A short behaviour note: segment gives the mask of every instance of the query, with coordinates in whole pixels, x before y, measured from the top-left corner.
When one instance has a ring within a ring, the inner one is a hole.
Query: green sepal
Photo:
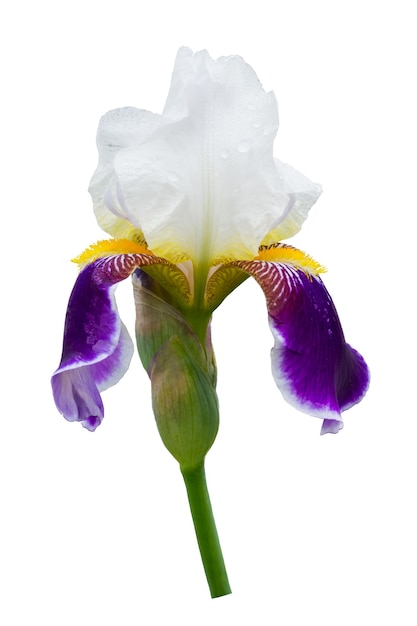
[[[152,362],[150,370],[153,410],[160,435],[164,444],[180,465],[183,471],[195,468],[201,465],[217,434],[219,423],[219,416],[217,395],[208,375],[194,357],[189,347],[179,337],[175,336],[169,339],[159,351]]]

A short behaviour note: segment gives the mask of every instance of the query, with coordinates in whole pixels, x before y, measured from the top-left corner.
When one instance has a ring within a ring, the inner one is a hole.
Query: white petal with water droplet
[[[100,162],[90,187],[99,221],[108,232],[129,224],[143,232],[149,246],[154,252],[175,262],[179,259],[190,258],[196,264],[209,264],[222,259],[252,259],[265,236],[285,218],[294,204],[294,195],[284,183],[272,155],[273,142],[278,126],[278,113],[274,94],[265,92],[252,68],[238,56],[224,57],[214,61],[205,50],[195,54],[183,47],[178,53],[163,117],[135,109],[123,109],[111,112],[101,120],[98,136]]]

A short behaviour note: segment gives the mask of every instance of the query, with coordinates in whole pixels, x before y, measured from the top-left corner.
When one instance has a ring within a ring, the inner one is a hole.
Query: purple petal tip
[[[91,432],[94,432],[99,425],[101,424],[103,417],[104,416],[96,415],[91,415],[86,419],[82,421],[82,426]]]
[[[343,430],[343,421],[336,420],[330,419],[324,419],[322,425],[321,431],[320,435],[329,434],[327,433],[337,434],[342,428]]]

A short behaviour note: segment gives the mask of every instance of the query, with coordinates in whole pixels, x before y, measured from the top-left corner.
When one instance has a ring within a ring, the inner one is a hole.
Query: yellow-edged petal
[[[308,274],[317,275],[326,272],[326,268],[315,260],[309,255],[294,247],[278,243],[276,243],[266,247],[261,247],[258,255],[253,259],[256,260],[286,264],[302,270]]]
[[[102,240],[90,245],[89,247],[71,261],[79,265],[80,269],[100,258],[104,258],[109,256],[121,254],[133,254],[150,255],[154,256],[152,252],[142,245],[128,239],[112,239],[108,240]]]

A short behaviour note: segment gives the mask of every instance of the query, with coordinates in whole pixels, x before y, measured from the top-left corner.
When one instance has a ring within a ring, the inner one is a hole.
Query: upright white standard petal
[[[273,160],[272,148],[278,125],[278,112],[274,94],[265,92],[252,68],[237,56],[224,57],[214,60],[204,51],[193,54],[191,50],[182,47],[178,52],[166,105],[162,116],[134,109],[123,109],[111,112],[101,120],[98,135],[100,162],[90,186],[98,219],[103,228],[115,236],[129,235],[128,228],[142,230],[148,246],[154,253],[176,263],[189,258],[196,267],[206,267],[230,259],[252,259],[265,237],[285,219],[291,210],[299,216],[305,213],[306,202],[297,205],[298,190],[284,180],[288,172]],[[310,206],[318,195],[315,189]]]
[[[107,232],[117,238],[130,237],[132,230],[139,228],[137,221],[131,221],[114,168],[114,160],[117,153],[127,148],[141,144],[159,127],[166,123],[163,116],[132,107],[126,107],[119,109],[111,110],[102,117],[99,124],[97,135],[97,144],[99,155],[99,162],[90,183],[89,190],[93,200],[95,214],[100,226]]]
[[[290,204],[287,214],[283,220],[279,220],[278,224],[271,230],[262,242],[262,244],[267,245],[289,238],[295,235],[301,228],[308,215],[309,210],[321,195],[322,189],[320,185],[311,181],[298,171],[291,166],[276,159],[275,160],[276,165],[281,178],[282,187],[282,191],[290,197]]]

